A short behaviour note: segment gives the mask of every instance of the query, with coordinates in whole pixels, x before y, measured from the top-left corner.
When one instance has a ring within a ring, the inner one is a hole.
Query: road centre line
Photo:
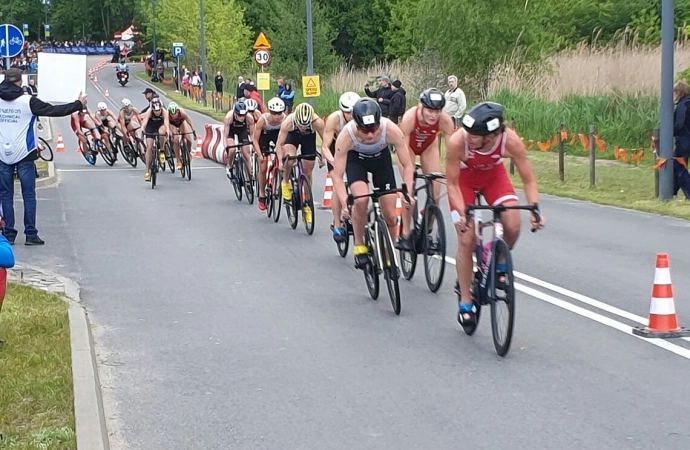
[[[519,283],[515,283],[515,289],[537,299],[579,315],[622,332],[628,335],[669,351],[690,361],[690,350],[662,339],[641,337],[633,334],[631,326],[573,304]],[[601,305],[600,309],[646,325],[646,320],[631,313],[566,289],[518,272],[514,272],[515,277],[548,289],[597,308]],[[446,262],[455,266],[456,260],[446,255]],[[690,338],[682,338],[689,341]]]

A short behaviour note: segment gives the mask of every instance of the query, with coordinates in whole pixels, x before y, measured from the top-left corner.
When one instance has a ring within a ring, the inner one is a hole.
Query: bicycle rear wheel
[[[244,167],[244,172],[243,183],[247,201],[251,205],[254,201],[254,182],[253,177],[251,173],[251,168]]]
[[[112,149],[110,149],[103,144],[100,145],[101,154],[103,158],[107,165],[112,167],[114,165],[115,161],[114,155],[112,151]]]
[[[347,254],[349,248],[349,244],[351,231],[351,224],[346,220],[341,218],[341,225],[345,232],[344,240],[341,242],[337,242],[337,246],[339,255],[344,258]]]
[[[189,142],[185,139],[183,142],[183,150],[185,155],[184,158],[183,163],[186,168],[186,176],[188,181],[191,181],[192,175],[191,163],[193,156],[192,158],[191,152],[189,146]]]
[[[136,168],[138,163],[137,156],[131,148],[129,141],[125,144],[125,141],[116,134],[115,145],[119,152],[128,164],[134,168]]]
[[[164,152],[166,161],[168,166],[169,166],[171,173],[173,173],[174,175],[175,169],[175,163],[174,154],[171,141],[169,137],[166,141],[165,150]]]
[[[154,158],[152,155],[151,164],[149,169],[151,188],[155,189],[157,178],[157,173],[159,169],[157,158]]]
[[[242,158],[239,158],[234,160],[232,171],[232,173],[235,179],[232,181],[234,192],[238,201],[242,200],[243,193],[242,189],[243,175],[243,170],[240,169],[243,164]]]
[[[446,242],[445,226],[440,208],[434,204],[429,204],[426,210],[422,236],[423,240],[425,276],[427,285],[431,292],[437,293],[442,283],[445,270]]]
[[[93,151],[95,144],[92,140],[87,140],[87,149],[82,149],[83,145],[80,145],[80,152],[89,165],[93,165],[92,166],[96,164],[97,157],[98,153]]]
[[[403,275],[406,280],[410,280],[415,273],[417,261],[417,241],[421,231],[419,228],[418,213],[417,208],[417,204],[415,201],[413,208],[411,234],[413,238],[413,244],[415,249],[412,251],[399,250],[401,269]]]
[[[382,217],[376,218],[378,238],[381,246],[382,253],[381,258],[383,261],[383,272],[392,306],[396,315],[399,315],[401,311],[401,302],[399,288],[399,273],[395,258],[395,252],[392,240],[385,221]]]
[[[291,197],[290,201],[286,202],[285,203],[287,219],[289,224],[292,229],[296,229],[298,223],[298,219],[297,214],[299,203],[299,193],[295,187],[297,182],[294,177],[295,175],[294,170],[295,172],[294,165],[293,167],[290,182],[291,188],[290,186]]]
[[[493,340],[496,351],[498,355],[503,357],[508,353],[512,340],[514,326],[515,312],[515,299],[513,266],[511,254],[507,244],[502,240],[497,240],[494,244],[494,250],[491,265],[493,274],[491,309],[491,320]],[[505,332],[501,334],[500,329],[501,320],[499,312],[499,308],[503,303],[506,307],[507,317],[505,320]],[[497,261],[505,261],[505,275],[501,274],[497,271]],[[499,281],[499,275],[504,276],[505,280],[501,283]]]

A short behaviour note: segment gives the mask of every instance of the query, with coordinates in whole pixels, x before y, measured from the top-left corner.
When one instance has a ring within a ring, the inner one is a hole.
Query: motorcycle
[[[129,73],[126,71],[118,71],[117,76],[119,83],[124,87],[127,83],[129,80]]]

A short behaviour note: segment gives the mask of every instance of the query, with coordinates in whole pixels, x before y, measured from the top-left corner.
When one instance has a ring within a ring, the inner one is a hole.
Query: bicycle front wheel
[[[427,208],[425,215],[423,230],[424,248],[424,257],[425,276],[427,285],[431,292],[437,293],[442,283],[445,270],[446,242],[445,226],[440,208],[434,204],[430,204]]]
[[[507,244],[502,240],[497,240],[494,244],[494,250],[491,265],[493,284],[492,282],[491,303],[491,320],[493,340],[496,351],[499,356],[505,356],[508,352],[511,344],[514,326],[515,312],[515,296],[513,266],[511,254]],[[505,305],[505,314],[499,313]],[[500,265],[505,267],[499,267],[498,261],[502,263]],[[502,326],[504,323],[504,330],[501,332]]]
[[[363,270],[366,284],[370,297],[374,300],[378,299],[380,288],[378,271],[376,263],[374,259],[374,252],[371,250],[374,248],[375,242],[371,227],[370,225],[366,225],[364,232],[364,243],[369,251],[369,262]]]
[[[244,180],[244,188],[248,204],[253,204],[254,200],[254,181],[251,168],[244,167],[244,171],[245,173],[243,178]]]
[[[282,193],[281,188],[282,176],[280,171],[276,169],[273,181],[272,191],[271,195],[273,204],[273,211],[272,215],[275,224],[279,221],[283,200],[282,199]]]
[[[400,257],[401,270],[403,275],[406,280],[410,280],[415,273],[417,261],[417,240],[421,233],[419,226],[417,207],[416,201],[413,206],[412,225],[410,232],[412,236],[414,245],[415,248],[411,251],[401,250],[399,251]]]
[[[398,268],[395,257],[395,253],[392,240],[385,221],[383,218],[379,217],[376,222],[379,243],[382,253],[380,257],[383,263],[383,272],[392,306],[396,315],[399,315],[401,311],[401,303],[399,287],[399,275]]]
[[[235,159],[233,164],[232,173],[235,179],[232,181],[234,192],[238,201],[242,200],[243,193],[242,189],[243,175],[243,171],[241,167],[243,163],[242,159]]]
[[[308,235],[312,235],[315,227],[314,206],[312,191],[308,180],[306,176],[302,174],[300,183],[301,187],[300,200],[301,198],[301,208],[303,215],[303,221]],[[309,212],[305,212],[305,208],[309,208]]]
[[[48,162],[53,160],[54,157],[52,148],[43,138],[39,137],[38,140],[38,156],[43,160]]]

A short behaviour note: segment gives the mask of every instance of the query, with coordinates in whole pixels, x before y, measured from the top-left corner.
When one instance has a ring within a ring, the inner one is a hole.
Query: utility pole
[[[208,75],[206,69],[206,60],[205,37],[204,23],[203,4],[203,0],[198,0],[199,8],[199,31],[200,49],[201,69],[203,78],[201,78],[202,86],[202,104],[207,107],[206,92],[206,88]]]
[[[306,14],[307,36],[307,75],[313,75],[313,40],[312,19],[311,0],[306,0]],[[308,102],[310,105],[313,104],[313,97],[309,97]]]
[[[154,67],[152,73],[152,81],[158,81],[157,70],[157,64],[158,60],[157,55],[156,32],[155,9],[155,0],[151,0],[152,16],[152,29],[153,51],[153,55]]]
[[[660,102],[660,142],[659,157],[667,160],[659,169],[659,200],[665,201],[671,199],[673,195],[674,177],[673,121],[674,107],[673,97],[674,57],[674,0],[661,0],[661,79]]]

